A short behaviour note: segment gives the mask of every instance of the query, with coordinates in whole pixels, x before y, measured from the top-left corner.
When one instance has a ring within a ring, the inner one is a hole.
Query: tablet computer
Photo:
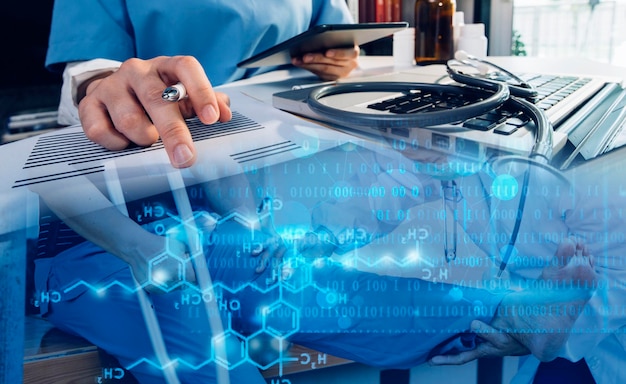
[[[312,52],[321,52],[333,48],[345,48],[368,43],[393,34],[408,27],[408,22],[390,22],[388,23],[333,24],[319,25],[238,63],[238,67],[246,68],[281,65],[291,63],[291,58]]]

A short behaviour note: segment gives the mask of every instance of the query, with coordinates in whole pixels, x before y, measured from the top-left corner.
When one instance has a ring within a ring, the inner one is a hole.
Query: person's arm
[[[131,143],[143,146],[151,145],[161,137],[173,167],[182,168],[192,165],[196,158],[195,147],[184,119],[197,115],[204,124],[211,124],[217,121],[228,121],[232,117],[227,96],[213,90],[211,84],[199,62],[191,56],[162,57],[149,60],[130,59],[122,63],[117,70],[113,61],[105,61],[104,66],[93,70],[81,71],[81,66],[71,67],[67,70],[67,78],[64,83],[63,102],[60,109],[61,114],[68,117],[63,121],[72,124],[80,122],[88,138],[110,150],[124,149]],[[314,61],[303,66],[325,78],[335,78],[344,76],[356,66],[357,51],[345,55],[346,50],[336,50],[337,59]],[[184,84],[188,97],[176,103],[162,100],[161,93],[166,87],[179,82]],[[77,103],[79,110],[73,109]]]
[[[489,324],[476,320],[472,322],[470,331],[476,333],[481,340],[474,349],[451,354],[440,354],[432,357],[429,361],[431,365],[457,365],[464,364],[479,358],[518,356],[532,353],[539,361],[547,362],[559,357],[570,339],[570,332],[579,319],[587,316],[578,312],[580,308],[588,304],[594,296],[597,286],[598,277],[593,268],[593,259],[585,245],[572,239],[565,239],[559,246],[553,258],[553,262],[544,268],[538,281],[551,282],[552,284],[537,284],[535,288],[520,291],[508,295],[502,300],[501,307]],[[534,309],[529,312],[526,308]]]
[[[150,232],[126,216],[115,206],[86,178],[75,178],[59,181],[53,181],[43,184],[34,185],[32,188],[55,214],[71,228],[84,238],[94,243],[127,263],[130,267],[137,281],[141,284],[150,281],[149,270],[150,260],[168,250],[183,256],[187,251],[185,244],[174,239],[168,239]],[[195,276],[191,265],[187,262],[186,279],[191,282],[195,281]],[[150,286],[145,286],[148,291],[161,292]]]
[[[74,102],[80,101],[77,115],[70,115],[67,122],[75,123],[78,116],[88,137],[92,140],[111,150],[123,149],[131,143],[139,145],[150,145],[160,137],[174,167],[186,167],[194,163],[196,156],[195,149],[183,117],[198,116],[206,124],[231,118],[226,97],[216,95],[201,65],[192,56],[158,57],[148,60],[131,59],[137,55],[137,41],[125,2],[118,0],[107,1],[89,0],[78,5],[68,0],[55,1],[50,40],[45,64],[51,71],[58,71],[68,63],[99,58],[104,58],[122,62],[119,69],[102,78],[106,73],[83,73],[80,82],[83,86],[66,81],[65,86],[76,90],[77,94],[67,100]],[[174,103],[161,100],[161,94],[165,88],[180,81],[186,86],[189,97],[181,102]]]

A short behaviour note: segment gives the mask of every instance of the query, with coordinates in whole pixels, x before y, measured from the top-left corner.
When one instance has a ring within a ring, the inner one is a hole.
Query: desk
[[[517,73],[551,73],[600,76],[622,79],[623,84],[626,84],[626,67],[620,67],[603,63],[594,62],[586,59],[562,59],[501,56],[488,58],[493,62]],[[244,92],[264,102],[271,104],[271,93],[288,90],[294,85],[311,84],[320,82],[309,73],[299,69],[289,69],[267,73],[248,79],[238,81],[221,87],[222,88],[241,87]],[[360,60],[360,66],[346,81],[356,80],[360,77],[376,75],[405,70],[407,67],[394,67],[392,58],[384,56],[363,56]],[[445,71],[438,69],[433,70],[423,66],[425,75],[422,80],[426,82],[437,77],[434,73],[445,76]]]
[[[32,216],[23,215],[15,207],[26,207],[31,205],[30,198],[12,189],[4,182],[0,202],[0,212],[2,219],[0,226],[0,236],[2,248],[2,268],[4,272],[0,292],[4,309],[0,313],[0,346],[2,350],[0,354],[0,381],[19,382],[21,371],[21,355],[24,347],[17,336],[23,332],[21,314],[23,309],[21,293],[24,287],[19,284],[23,281],[22,273],[24,266],[21,261],[25,252],[25,240],[32,237],[32,231],[36,226]],[[544,60],[525,58],[494,58],[497,62],[514,70],[528,70],[568,72],[569,73],[617,76],[625,77],[623,69],[580,60]],[[268,102],[268,97],[275,91],[289,89],[294,83],[313,82],[314,78],[296,70],[285,70],[260,76],[226,86],[224,89],[239,90],[264,102]],[[621,170],[626,164],[623,148],[589,163],[599,173]],[[362,59],[362,68],[354,76],[363,76],[388,72],[394,69],[389,58],[370,57]],[[11,151],[16,147],[10,144],[0,147],[0,160],[4,165],[15,164]]]

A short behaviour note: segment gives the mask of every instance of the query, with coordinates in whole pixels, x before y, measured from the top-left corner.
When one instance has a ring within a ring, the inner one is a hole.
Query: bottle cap
[[[453,14],[453,25],[456,26],[464,25],[464,12],[462,11],[458,11]]]

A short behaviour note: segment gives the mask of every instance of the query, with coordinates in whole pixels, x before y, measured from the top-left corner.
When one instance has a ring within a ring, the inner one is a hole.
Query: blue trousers
[[[182,383],[217,383],[218,371],[229,375],[232,383],[264,383],[258,369],[280,362],[285,345],[296,343],[319,351],[370,365],[388,368],[409,368],[425,362],[430,353],[472,346],[473,338],[461,337],[474,319],[490,322],[504,294],[406,278],[385,276],[349,269],[327,259],[294,266],[291,277],[276,281],[273,267],[257,274],[257,260],[244,245],[252,234],[234,222],[219,226],[214,233],[214,242],[206,249],[205,256],[214,289],[212,295],[190,286],[149,295],[169,358],[176,361],[176,374]],[[35,278],[37,292],[57,292],[56,299],[41,302],[41,312],[58,328],[83,337],[114,356],[142,383],[165,383],[163,371],[157,360],[140,306],[131,271],[124,262],[90,242],[85,242],[49,259],[37,260]],[[222,323],[222,330],[211,329],[208,319],[217,315]],[[226,355],[219,355],[217,346],[225,346]]]

